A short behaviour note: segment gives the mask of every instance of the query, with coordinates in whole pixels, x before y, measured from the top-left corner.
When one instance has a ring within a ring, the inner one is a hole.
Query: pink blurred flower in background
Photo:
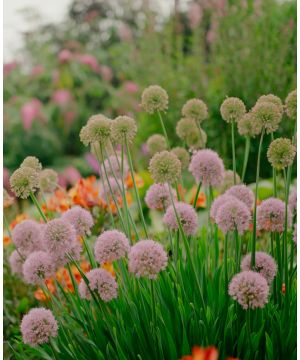
[[[141,146],[141,151],[143,155],[149,155],[149,150],[147,144],[148,143],[142,143]]]
[[[72,111],[68,111],[64,113],[64,120],[67,125],[71,125],[74,121],[76,117],[76,112],[71,110]]]
[[[110,82],[112,80],[113,76],[113,72],[111,68],[110,67],[105,65],[101,65],[99,70],[102,77],[105,81]]]
[[[42,64],[38,64],[32,68],[31,73],[32,76],[38,76],[43,74],[45,70],[44,66]]]
[[[119,26],[118,30],[118,34],[121,40],[124,41],[128,41],[132,40],[132,32],[130,28],[127,24],[123,23]]]
[[[63,49],[63,50],[59,52],[58,57],[58,59],[61,64],[69,62],[73,57],[73,56],[72,52],[67,49]]]
[[[131,81],[125,81],[123,85],[126,92],[133,94],[137,92],[138,92],[139,88],[139,87],[135,82]]]
[[[23,126],[25,130],[29,130],[31,127],[33,120],[34,120],[41,117],[41,111],[42,103],[36,98],[34,98],[24,104],[21,109],[21,116],[23,124]]]
[[[93,154],[89,153],[88,152],[85,156],[85,158],[88,163],[94,172],[98,174],[100,170],[99,164],[96,158]]]
[[[190,4],[187,15],[188,17],[189,23],[191,28],[194,29],[200,24],[203,16],[203,13],[201,5],[197,3],[194,2]]]
[[[3,73],[4,77],[8,76],[10,73],[18,67],[18,63],[16,61],[12,61],[12,62],[7,63],[3,65]]]
[[[75,167],[71,166],[69,167],[68,167],[61,173],[60,173],[58,177],[59,177],[58,181],[59,185],[65,188],[70,185],[72,186],[76,184],[76,183],[81,177],[80,173],[79,172]]]
[[[60,90],[56,90],[52,95],[52,101],[56,104],[60,106],[64,106],[70,102],[71,100],[72,102],[72,95],[70,91],[66,89],[58,89]]]
[[[77,58],[80,63],[88,66],[92,70],[95,72],[100,72],[100,67],[97,60],[93,55],[87,54],[80,54],[82,55],[78,55]]]

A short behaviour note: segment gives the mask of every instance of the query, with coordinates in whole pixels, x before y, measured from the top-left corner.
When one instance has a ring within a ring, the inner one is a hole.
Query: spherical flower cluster
[[[40,250],[42,247],[42,242],[41,235],[42,237],[41,229],[40,225],[36,222],[32,220],[25,220],[15,226],[12,232],[12,240],[16,247],[18,248],[22,255],[26,255],[36,250]]]
[[[292,214],[296,213],[297,209],[297,187],[294,187],[291,192],[289,196],[288,202],[290,210]]]
[[[164,89],[157,85],[151,85],[144,90],[142,94],[141,104],[145,111],[149,113],[153,113],[156,111],[164,111],[168,109],[168,95],[166,91]]]
[[[286,111],[287,114],[290,118],[295,119],[297,118],[297,90],[293,90],[295,91],[290,92],[287,97],[285,101]]]
[[[28,198],[30,195],[30,193],[34,193],[38,187],[38,173],[33,169],[29,167],[23,166],[18,169],[11,175],[10,180],[10,184],[11,188],[17,197],[24,199]]]
[[[113,230],[109,231],[104,231],[97,239],[94,249],[95,257],[97,261],[101,264],[108,262],[112,262],[120,259],[126,256],[130,249],[129,242],[126,236],[121,232],[117,230]]]
[[[64,213],[61,218],[61,220],[68,222],[72,225],[73,225],[75,229],[78,236],[83,236],[87,234],[90,234],[91,229],[94,224],[93,218],[89,211],[79,206],[75,206],[65,212]]]
[[[21,330],[23,342],[33,347],[48,342],[50,337],[57,337],[58,326],[57,322],[50,310],[43,308],[33,308],[23,317],[21,325]]]
[[[136,277],[146,277],[150,279],[156,279],[159,272],[166,268],[168,259],[167,254],[164,249],[162,245],[152,240],[141,240],[131,247],[129,255],[129,264],[128,262],[129,271],[135,274]]]
[[[137,126],[135,120],[130,117],[126,116],[119,116],[114,120],[112,122],[111,129],[112,137],[114,141],[114,142],[122,144],[125,140],[125,138],[128,143],[131,143],[135,137],[137,132]]]
[[[282,115],[279,108],[274,104],[270,102],[260,102],[255,105],[255,106],[252,111],[252,114],[256,121],[260,124],[261,128],[265,128],[266,132],[267,133],[271,133],[277,130],[279,126],[279,124],[282,118]]]
[[[263,201],[257,208],[257,230],[264,230],[274,232],[281,232],[284,230],[285,214],[285,203],[278,199],[274,198],[270,198]],[[291,220],[291,216],[289,208],[288,210],[288,226],[290,226]]]
[[[219,196],[213,201],[213,202],[211,206],[210,213],[210,218],[215,222],[216,222],[216,218],[219,208],[228,201],[236,199],[235,197],[228,194],[223,194]]]
[[[89,300],[92,298],[90,291],[96,291],[104,302],[108,302],[112,300],[117,297],[117,291],[118,287],[117,283],[115,279],[111,274],[111,273],[106,270],[101,268],[97,268],[92,270],[85,274],[87,279],[89,283],[89,288],[83,278],[79,285],[79,293],[81,298]]]
[[[205,146],[207,142],[207,136],[203,129],[199,128],[200,129],[196,129],[196,131],[190,134],[190,136],[186,139],[186,143],[188,147],[192,150],[202,149],[206,147]]]
[[[54,170],[50,169],[44,169],[46,170],[42,170],[39,174],[39,187],[43,193],[52,193],[57,188],[58,180],[58,175]]]
[[[253,191],[243,184],[239,185],[237,185],[233,186],[224,193],[235,197],[242,202],[251,210],[253,206],[254,202],[254,196]]]
[[[167,149],[167,143],[164,137],[165,136],[163,136],[159,134],[155,134],[151,136],[150,136],[147,141],[147,145],[150,155],[152,156],[156,153]]]
[[[257,103],[268,102],[273,104],[277,106],[281,114],[283,114],[283,106],[282,102],[280,98],[272,94],[267,94],[269,95],[262,95],[257,101]]]
[[[9,262],[12,273],[15,274],[22,276],[23,274],[23,261],[18,251],[16,250],[14,250],[11,254],[9,258]]]
[[[249,226],[251,218],[251,214],[249,208],[242,202],[236,198],[227,200],[224,204],[220,206],[217,212],[216,217],[216,222],[219,228],[226,234],[227,232],[237,230],[239,234],[242,234],[249,229]]]
[[[225,191],[234,185],[234,172],[231,170],[226,170],[224,174],[224,178],[222,183],[218,188],[218,189],[220,193],[224,193]],[[236,184],[240,184],[241,182],[241,180],[238,174],[236,172]]]
[[[181,164],[181,168],[182,170],[187,169],[190,161],[190,155],[188,151],[185,148],[181,147],[176,147],[172,149],[171,152],[176,155],[179,160],[180,160]]]
[[[204,149],[196,152],[192,157],[191,162],[189,166],[189,170],[193,175],[197,182],[197,183],[201,182],[205,186],[211,186],[215,187],[220,186],[223,180],[224,176],[224,165],[222,160],[217,153],[209,149]]]
[[[193,134],[197,133],[199,131],[196,123],[195,119],[191,118],[183,118],[179,120],[176,126],[176,133],[178,137],[182,140],[186,142],[188,142],[188,139],[193,136]]]
[[[42,165],[39,160],[39,159],[33,156],[27,156],[23,161],[20,166],[21,168],[24,167],[28,167],[38,172],[42,170]]]
[[[99,114],[100,115],[94,115],[90,118],[85,126],[81,129],[80,134],[80,139],[86,147],[87,146],[95,142],[106,143],[106,142],[109,138],[111,133],[111,126],[112,122],[108,118],[103,115]]]
[[[255,262],[254,271],[260,273],[267,281],[270,285],[275,277],[277,270],[277,265],[273,257],[268,254],[267,253],[259,251],[255,253]],[[241,263],[241,270],[243,271],[247,271],[251,270],[251,253],[248,253],[243,259]]]
[[[23,266],[23,272],[24,278],[27,283],[35,285],[42,284],[44,280],[52,276],[54,271],[53,264],[51,256],[47,253],[43,251],[35,251],[30,254],[26,259]]]
[[[176,182],[179,178],[181,174],[181,163],[177,156],[172,153],[168,151],[162,151],[154,155],[150,161],[149,168],[152,177],[156,183],[171,183]]]
[[[185,104],[182,109],[182,115],[187,118],[191,118],[196,120],[197,121],[201,122],[207,118],[208,116],[208,110],[206,104],[200,99],[189,99]]]
[[[145,198],[145,202],[147,206],[151,209],[156,210],[162,210],[167,208],[171,203],[170,193],[169,191],[168,184],[164,183],[165,184],[155,184],[151,185],[147,191]],[[174,201],[176,201],[176,193],[174,189],[171,189]]]
[[[112,155],[108,157],[110,158],[105,159],[105,160],[101,166],[101,173],[103,174],[107,173],[108,177],[111,177],[122,178],[121,169],[122,171],[122,161],[121,156],[117,155],[118,156]],[[128,176],[129,168],[128,162],[126,157],[124,155],[123,162],[123,175],[125,179]]]
[[[175,205],[176,213],[175,213],[173,205],[170,205],[167,209],[165,214],[163,218],[163,222],[172,230],[179,230],[178,220],[179,220],[183,230],[186,235],[193,235],[197,232],[198,224],[198,219],[197,214],[195,210],[191,205],[181,202],[177,202]]]
[[[220,110],[222,118],[227,122],[238,122],[241,118],[246,112],[246,108],[243,102],[243,101],[238,98],[234,97],[230,97],[226,99],[225,99],[221,106]]]
[[[244,271],[234,276],[231,281],[229,287],[229,295],[241,305],[244,310],[251,309],[259,308],[263,308],[268,301],[269,289],[268,283],[264,277],[258,273],[253,271]]]
[[[238,131],[240,135],[245,136],[254,137],[261,133],[261,123],[253,116],[252,112],[248,112],[243,116],[241,118],[237,123],[238,127]]]
[[[274,168],[278,170],[282,170],[284,168],[289,166],[293,163],[296,152],[296,148],[292,143],[290,139],[286,138],[278,138],[274,140],[273,140],[270,145],[267,152],[267,156],[269,161]]]

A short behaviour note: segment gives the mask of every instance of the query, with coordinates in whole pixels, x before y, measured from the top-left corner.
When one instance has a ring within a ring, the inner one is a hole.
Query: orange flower
[[[108,262],[106,262],[102,264],[101,267],[102,268],[106,270],[112,274],[112,276],[116,277],[114,276],[116,276],[114,269],[113,264]]]
[[[134,177],[137,188],[142,188],[144,186],[144,182],[141,176],[136,173],[134,173]],[[130,172],[125,180],[125,183],[128,189],[133,188],[134,186],[133,180],[131,175]]]
[[[196,346],[195,345],[192,349],[192,355],[185,356],[180,359],[183,360],[218,360],[218,351],[215,347],[211,346],[204,348]]]
[[[282,283],[282,287],[281,290],[282,294],[285,294],[286,292],[286,287],[285,283]]]
[[[196,203],[196,207],[198,208],[200,207],[205,208],[206,206],[206,197],[203,191],[198,194],[198,198]],[[197,190],[196,187],[193,187],[192,190],[192,198],[190,202],[191,205],[193,205],[195,200]]]
[[[37,300],[42,301],[46,301],[50,299],[50,296],[46,295],[42,289],[40,288],[39,288],[34,292],[34,296]],[[51,294],[54,294],[56,290],[53,280],[54,279],[47,279],[46,278],[45,283],[48,289]]]
[[[28,216],[25,214],[19,214],[21,215],[17,215],[15,219],[10,223],[10,228],[13,229],[14,229],[15,226],[20,223],[24,220],[28,219]]]
[[[69,190],[69,194],[74,204],[79,205],[86,208],[98,205],[99,206],[103,205],[103,201],[100,198],[98,189],[96,185],[96,177],[94,176],[87,177],[89,178],[79,180],[74,187]]]
[[[186,191],[181,184],[178,184],[177,188],[179,193],[180,198],[183,199],[184,199],[186,192]]]
[[[5,235],[3,237],[3,242],[4,246],[8,246],[11,242],[11,240],[9,236]]]

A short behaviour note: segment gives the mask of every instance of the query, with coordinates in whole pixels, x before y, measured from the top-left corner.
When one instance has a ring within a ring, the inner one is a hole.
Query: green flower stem
[[[234,126],[235,122],[233,121],[231,121],[231,130],[232,146],[232,152],[233,164],[234,180],[234,185],[236,185],[236,166],[235,149],[235,136],[234,132],[235,132]]]
[[[227,232],[225,236],[224,251],[224,267],[225,289],[225,296],[227,299],[228,295],[228,234]]]
[[[246,312],[246,319],[247,335],[249,343],[250,353],[251,354],[253,354],[252,344],[251,333],[251,318],[250,309],[247,309]]]
[[[164,123],[164,122],[161,115],[160,111],[157,111],[160,121],[163,131],[167,144],[168,149],[170,149],[170,144],[167,133]]]
[[[252,269],[255,265],[255,261],[256,241],[256,218],[257,208],[258,190],[258,186],[260,171],[260,162],[264,133],[265,129],[263,127],[261,134],[259,145],[257,162],[256,175],[255,197],[253,216],[253,228],[252,241],[251,262]]]
[[[197,203],[197,200],[200,192],[201,186],[201,182],[199,182],[196,193],[193,206],[196,210]]]
[[[250,137],[248,136],[246,136],[245,141],[245,145],[244,160],[243,164],[242,177],[241,181],[243,184],[245,176],[248,162],[250,147]]]
[[[34,204],[38,210],[38,211],[40,214],[44,222],[47,223],[48,220],[47,219],[41,208],[37,199],[33,193],[34,192],[30,192],[30,197]]]
[[[278,266],[278,272],[276,278],[277,291],[278,297],[278,301],[280,302],[281,297],[281,293],[282,275],[282,261],[281,257],[280,240],[279,233],[275,232],[274,235],[275,240],[276,244],[276,258]]]
[[[8,233],[10,238],[12,239],[12,235],[9,225],[9,223],[5,214],[5,212],[3,209],[3,214],[4,224],[6,229]]]
[[[216,224],[214,224],[214,239],[215,255],[215,267],[216,271],[218,267],[219,253],[219,249],[218,232],[218,228]]]
[[[275,168],[273,167],[272,166],[273,176],[273,193],[274,197],[277,197],[277,173]],[[274,139],[274,136],[272,132],[271,134],[271,141],[275,140]]]
[[[133,165],[130,151],[127,139],[125,137],[125,142],[127,154],[128,157],[130,170],[134,186],[134,188],[135,194],[139,209],[141,217],[144,230],[147,238],[148,238],[148,233],[146,223],[144,217],[141,203],[137,187],[134,175]]]
[[[91,265],[93,269],[98,267],[96,262],[92,254],[92,252],[89,246],[87,239],[86,240],[85,236],[82,236],[83,242],[84,247],[86,252]]]
[[[155,340],[155,346],[156,344],[156,335],[155,337],[156,331],[156,319],[155,302],[155,298],[154,289],[153,280],[150,280],[151,292],[151,302],[152,312],[153,330],[154,330],[153,333]]]
[[[240,267],[239,262],[239,258],[240,258],[239,254],[240,250],[239,237],[237,229],[235,227],[234,234],[235,241],[236,247],[235,252],[236,272],[238,272]]]

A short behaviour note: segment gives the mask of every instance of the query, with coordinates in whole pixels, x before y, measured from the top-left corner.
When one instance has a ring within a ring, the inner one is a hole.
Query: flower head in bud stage
[[[20,166],[20,168],[24,167],[28,167],[31,168],[37,172],[41,171],[42,169],[42,165],[39,160],[39,159],[33,156],[29,156],[25,158]]]
[[[290,139],[284,138],[278,138],[274,140],[273,140],[270,145],[268,149],[267,156],[269,161],[274,168],[278,170],[281,170],[289,166],[293,163],[296,152],[296,148],[292,143]]]
[[[181,162],[181,166],[182,170],[187,169],[190,161],[190,155],[188,151],[185,148],[181,147],[176,147],[171,150],[171,151],[174,155],[175,154],[180,161]]]
[[[44,280],[52,276],[54,272],[53,262],[51,256],[47,252],[43,251],[35,251],[30,254],[26,259],[23,265],[23,273],[25,281],[29,284],[37,285],[38,284],[43,284]]]
[[[126,138],[127,143],[131,143],[135,137],[137,132],[137,127],[136,123],[134,119],[128,116],[119,116],[114,120],[112,121],[111,130],[112,139],[113,139],[115,143],[118,143],[123,144]]]
[[[168,109],[168,95],[166,91],[161,87],[157,85],[151,85],[144,90],[142,94],[142,99],[141,104],[145,111],[149,113],[153,113],[156,111],[164,111]]]
[[[261,130],[261,123],[253,116],[252,112],[248,112],[243,116],[241,118],[237,123],[238,127],[238,131],[240,135],[245,136],[254,137],[260,134]]]
[[[191,118],[196,120],[197,121],[201,122],[207,118],[208,116],[208,112],[207,105],[200,99],[189,99],[185,104],[182,109],[182,115],[187,118]]]
[[[273,103],[269,102],[258,102],[254,107],[252,111],[252,114],[255,120],[256,121],[261,125],[261,129],[265,129],[267,134],[271,133],[277,130],[281,121],[282,117],[282,115],[278,106]]]
[[[151,185],[147,191],[145,198],[145,202],[147,206],[151,209],[156,210],[163,210],[170,206],[172,202],[169,191],[168,184],[164,183],[165,184],[155,184]],[[175,189],[171,189],[174,201],[178,200],[177,199]]]
[[[149,168],[152,177],[156,183],[173,183],[180,179],[179,178],[181,174],[181,163],[179,159],[178,159],[176,155],[168,151],[162,151],[154,155],[150,161]]]
[[[290,92],[287,97],[285,101],[286,112],[289,117],[293,119],[296,119],[297,117],[297,90],[293,90],[295,91]]]
[[[269,95],[262,95],[257,101],[257,103],[266,102],[272,103],[277,106],[280,111],[281,114],[283,114],[283,106],[282,102],[280,98],[272,94],[267,94]]]
[[[54,192],[57,187],[58,181],[58,175],[54,170],[50,169],[44,169],[46,170],[42,170],[39,174],[39,187],[43,193],[50,193]]]
[[[23,342],[33,347],[48,342],[50,337],[57,337],[58,325],[51,311],[47,309],[43,308],[33,308],[23,317],[21,325],[21,330]]]
[[[131,247],[129,254],[129,264],[128,262],[129,271],[135,274],[136,277],[146,277],[150,279],[156,279],[159,272],[165,269],[167,265],[168,258],[166,252],[161,244],[152,240],[141,240]]]
[[[277,265],[273,257],[268,254],[264,252],[257,251],[255,254],[255,262],[254,271],[260,273],[267,281],[270,285],[275,277],[277,270]],[[241,270],[243,271],[247,271],[251,270],[251,253],[248,253],[243,259],[241,263]]]
[[[100,115],[94,115],[90,118],[85,126],[81,129],[80,134],[80,139],[83,143],[83,144],[87,146],[95,142],[99,142],[100,143],[105,144],[109,138],[111,133],[111,120],[104,116],[105,115],[98,114]]]
[[[246,112],[246,108],[244,103],[243,102],[243,101],[238,98],[234,97],[230,97],[226,99],[225,99],[221,106],[220,110],[222,118],[227,122],[238,122],[241,118]]]
[[[163,135],[157,134],[153,134],[155,135],[150,136],[147,141],[147,145],[150,155],[152,156],[156,153],[167,149],[167,144],[166,140]]]
[[[25,199],[29,197],[30,193],[34,193],[38,188],[39,184],[38,173],[37,171],[30,167],[22,166],[13,173],[10,178],[10,185],[12,189],[16,196]]]

